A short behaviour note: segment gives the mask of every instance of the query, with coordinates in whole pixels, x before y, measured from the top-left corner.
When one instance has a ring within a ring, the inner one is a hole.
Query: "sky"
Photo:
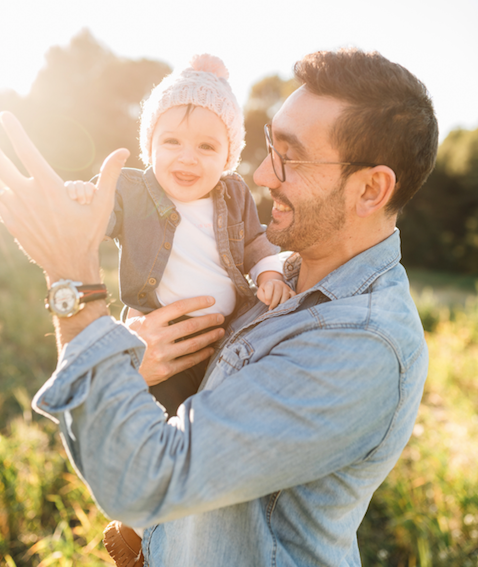
[[[291,77],[293,63],[309,52],[354,46],[367,51],[377,50],[391,60],[403,65],[425,83],[433,99],[439,122],[441,140],[455,127],[474,129],[478,127],[478,0],[337,0],[333,1],[313,0],[167,0],[0,0],[0,89],[10,88],[25,95],[45,61],[44,55],[52,45],[66,46],[72,37],[87,27],[97,39],[117,55],[135,59],[144,57],[166,61],[172,68],[184,67],[194,53],[211,53],[222,58],[229,70],[231,85],[241,105],[246,102],[251,86],[263,77],[277,73],[286,78]]]

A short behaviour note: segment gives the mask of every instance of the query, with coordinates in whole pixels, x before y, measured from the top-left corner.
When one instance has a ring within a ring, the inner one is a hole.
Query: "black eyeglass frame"
[[[274,147],[272,141],[271,124],[265,124],[264,130],[268,152],[271,157],[271,159],[273,170],[276,176],[281,183],[285,182],[286,179],[285,164],[289,163],[296,164],[307,164],[330,165],[351,165],[365,167],[375,167],[379,164],[375,164],[367,162],[338,162],[316,161],[290,160],[283,157]],[[275,164],[272,152],[275,152],[281,163],[281,170],[282,178],[276,170]]]

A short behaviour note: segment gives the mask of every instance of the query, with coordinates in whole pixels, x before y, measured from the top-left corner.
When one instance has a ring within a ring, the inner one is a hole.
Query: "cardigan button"
[[[139,298],[142,299],[146,296],[146,293],[143,292],[139,294]]]
[[[170,250],[171,248],[171,243],[167,242],[164,243],[164,247],[166,250]]]
[[[179,215],[175,212],[173,212],[172,214],[171,212],[170,219],[175,222],[179,219]]]
[[[157,280],[154,278],[152,277],[148,279],[148,283],[152,286],[154,286],[155,285]]]

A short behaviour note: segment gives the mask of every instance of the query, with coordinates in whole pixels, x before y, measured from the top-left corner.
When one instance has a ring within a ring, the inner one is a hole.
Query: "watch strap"
[[[77,289],[80,294],[80,303],[87,303],[96,300],[103,299],[107,299],[107,289],[105,284],[94,284],[90,285],[85,285],[77,286]]]

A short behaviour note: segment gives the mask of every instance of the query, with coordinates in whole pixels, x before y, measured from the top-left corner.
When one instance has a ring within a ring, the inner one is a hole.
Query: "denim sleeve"
[[[77,470],[89,486],[97,502],[107,515],[138,528],[251,500],[278,490],[313,481],[367,457],[387,435],[399,400],[398,361],[388,344],[371,334],[355,330],[326,331],[319,333],[306,333],[279,344],[266,356],[225,379],[216,389],[203,391],[187,400],[180,408],[178,416],[166,421],[164,411],[148,392],[137,370],[142,343],[124,327],[107,319],[95,323],[70,344],[62,355],[56,373],[35,398],[35,408],[59,419],[64,442]]]

